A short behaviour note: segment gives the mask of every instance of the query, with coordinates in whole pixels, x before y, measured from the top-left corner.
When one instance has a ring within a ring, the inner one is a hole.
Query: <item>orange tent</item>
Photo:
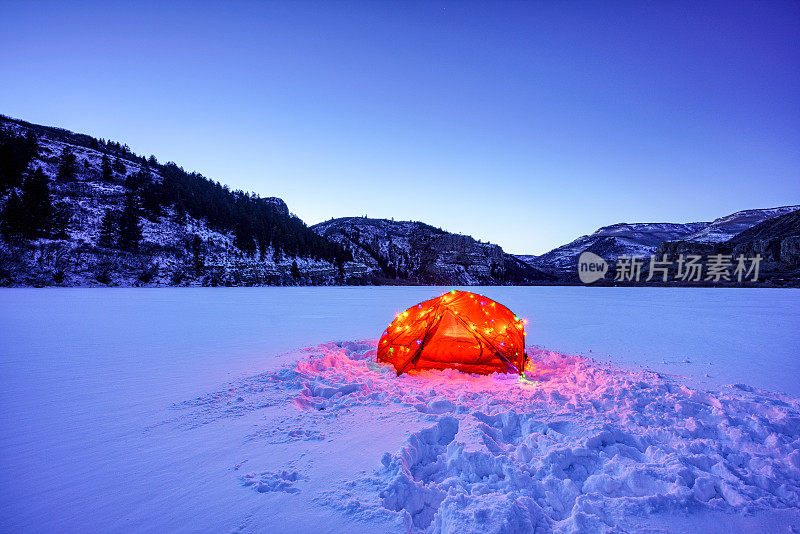
[[[398,374],[412,370],[452,368],[471,373],[488,374],[495,372],[523,373],[527,357],[524,351],[524,323],[507,308],[486,297],[474,293],[453,290],[441,296],[418,304],[398,315],[379,340],[376,360],[393,364]]]

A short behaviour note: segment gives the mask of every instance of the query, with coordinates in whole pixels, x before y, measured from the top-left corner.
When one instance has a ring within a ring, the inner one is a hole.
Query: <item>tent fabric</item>
[[[484,296],[469,292],[453,290],[441,296],[418,304],[399,314],[383,334],[378,344],[377,361],[393,364],[398,374],[415,370],[451,368],[471,373],[488,374],[495,372],[523,374],[526,362],[523,321],[506,307]]]

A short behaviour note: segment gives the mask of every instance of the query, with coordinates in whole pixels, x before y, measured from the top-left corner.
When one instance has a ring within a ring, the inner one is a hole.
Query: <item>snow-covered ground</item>
[[[386,532],[424,529],[449,532],[594,532],[617,525],[618,531],[787,532],[800,528],[800,296],[796,290],[566,287],[474,288],[529,319],[527,343],[534,363],[527,377],[472,377],[448,371],[396,378],[392,369],[374,363],[374,342],[397,311],[443,292],[443,288],[331,287],[327,288],[19,289],[0,290],[0,532]]]

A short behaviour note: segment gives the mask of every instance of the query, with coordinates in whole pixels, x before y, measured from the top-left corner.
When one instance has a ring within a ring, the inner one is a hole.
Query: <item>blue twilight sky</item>
[[[513,253],[541,253],[602,226],[619,222],[709,220],[737,210],[800,203],[800,2],[463,2],[111,2],[0,2],[0,113],[127,143],[134,151],[176,163],[231,186],[285,199],[293,212],[310,224],[334,217],[359,215],[418,220],[497,243]]]

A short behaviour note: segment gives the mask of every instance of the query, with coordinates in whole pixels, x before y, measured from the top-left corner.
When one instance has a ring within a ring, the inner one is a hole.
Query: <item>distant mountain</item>
[[[728,240],[745,230],[769,219],[797,210],[800,206],[796,205],[765,209],[756,209],[740,211],[717,219],[698,231],[681,239],[685,241],[703,243],[720,243]]]
[[[665,254],[669,257],[676,258],[680,255],[698,255],[702,257],[717,255],[731,256],[731,262],[736,263],[738,257],[753,258],[759,255],[762,260],[759,267],[759,281],[773,285],[797,286],[800,282],[800,209],[786,212],[786,208],[777,208],[766,212],[783,214],[769,218],[740,232],[728,240],[721,242],[709,242],[681,240],[663,242],[656,251],[657,257]],[[748,215],[752,221],[759,218]]]
[[[678,239],[693,234],[709,224],[705,222],[683,224],[673,223],[620,223],[600,228],[592,234],[583,236],[567,244],[554,249],[542,255],[526,259],[527,263],[533,267],[563,277],[573,278],[577,275],[576,266],[579,255],[585,251],[590,251],[612,262],[620,255],[631,255],[648,256],[654,252],[659,244],[665,241]]]
[[[758,240],[764,240],[776,238],[785,238],[795,236],[800,236],[800,206],[794,208],[794,210],[772,218],[763,221],[758,224],[747,229],[736,235],[728,241],[731,244],[736,245],[750,242]]]
[[[539,256],[517,256],[531,266],[558,277],[561,281],[575,281],[577,277],[576,267],[578,258],[583,251],[593,252],[613,264],[619,256],[639,256],[648,257],[654,254],[660,254],[662,250],[661,245],[667,243],[684,243],[674,250],[686,250],[693,249],[691,243],[698,245],[697,250],[715,250],[712,245],[724,243],[745,231],[767,221],[796,211],[800,206],[786,206],[776,208],[745,210],[719,218],[712,222],[680,223],[621,223],[600,228],[592,234],[586,235]]]
[[[330,220],[310,227],[318,234],[340,245],[351,254],[356,261],[370,266],[376,276],[391,280],[428,284],[488,285],[501,284],[528,284],[548,281],[554,279],[505,252],[497,245],[479,242],[469,236],[449,233],[420,222],[350,217]]]

